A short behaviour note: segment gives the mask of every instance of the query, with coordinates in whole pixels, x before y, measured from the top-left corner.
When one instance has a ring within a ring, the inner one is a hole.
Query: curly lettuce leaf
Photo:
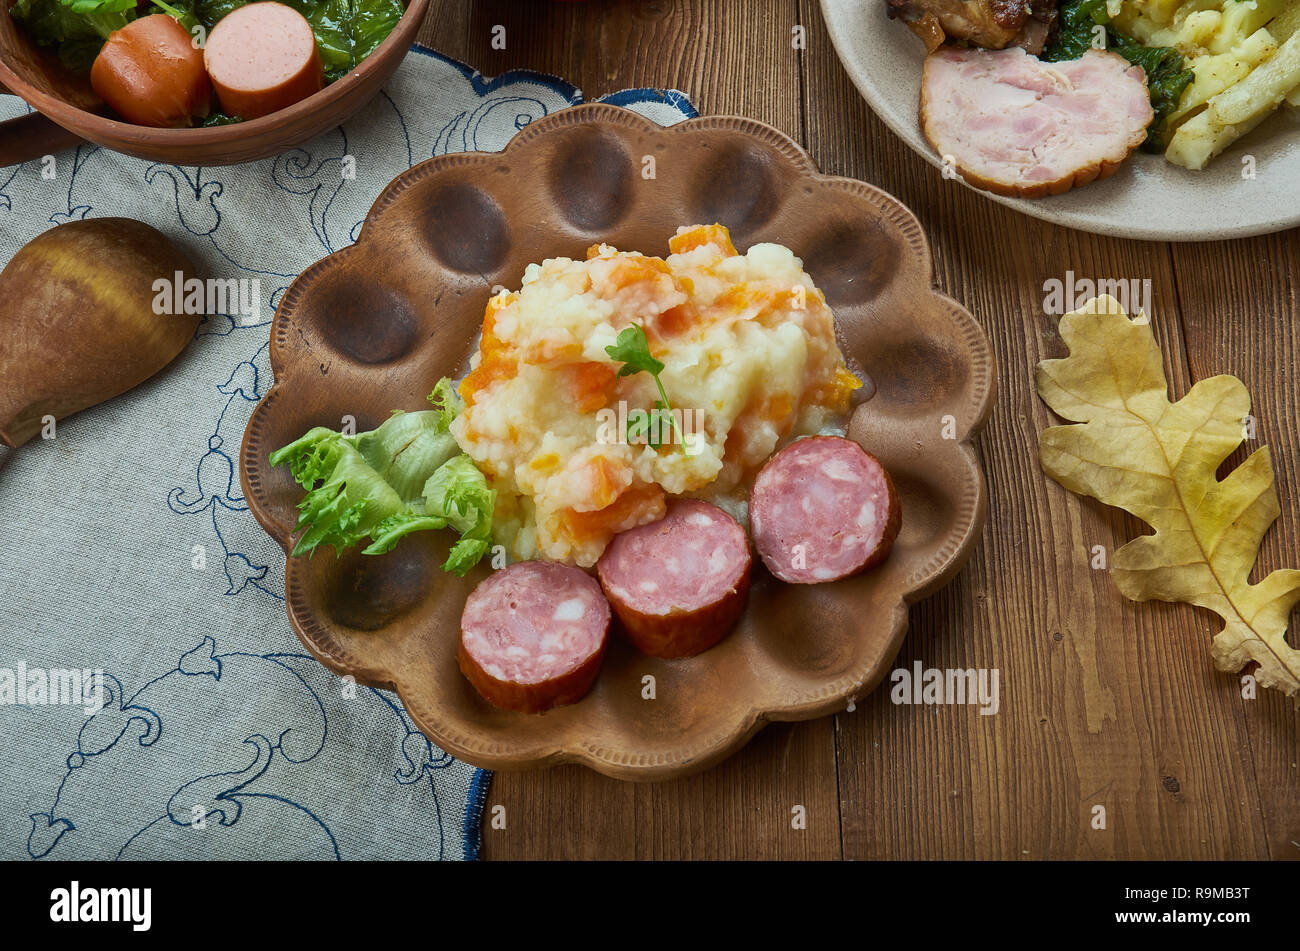
[[[307,492],[299,506],[298,530],[303,532],[292,554],[309,554],[322,544],[332,545],[337,552],[370,539],[362,553],[379,555],[392,549],[400,539],[413,532],[451,527],[463,536],[452,549],[443,569],[463,575],[489,551],[495,495],[469,456],[461,453],[449,428],[462,406],[449,380],[442,379],[428,398],[435,408],[417,412],[397,411],[377,429],[350,437],[321,426],[270,454],[271,465],[287,464],[293,477]]]
[[[447,519],[422,514],[409,507],[390,516],[377,525],[370,534],[371,543],[363,550],[363,554],[382,554],[391,550],[401,538],[416,531],[437,530],[447,527]]]
[[[439,513],[463,536],[490,529],[495,495],[488,487],[485,478],[468,455],[461,454],[442,465],[426,482],[422,493],[427,513]]]
[[[403,500],[364,459],[350,438],[323,427],[316,427],[298,440],[270,455],[272,466],[288,462],[293,478],[308,491],[298,506],[300,514],[296,529],[303,532],[293,551],[293,555],[310,554],[321,544],[330,544],[339,553],[367,537],[374,526],[404,508]]]
[[[469,570],[486,556],[491,546],[490,540],[465,538],[461,538],[451,549],[448,559],[444,564],[443,569],[463,578]]]
[[[377,554],[390,550],[402,537],[415,531],[450,527],[461,533],[461,538],[452,549],[443,569],[462,576],[490,550],[495,494],[488,486],[485,478],[467,454],[461,454],[442,464],[425,483],[420,503],[388,518],[372,532],[372,544],[362,553]]]
[[[443,569],[462,576],[486,555],[491,546],[493,518],[496,495],[488,486],[485,478],[468,455],[463,454],[443,464],[426,485],[423,493],[427,510],[445,515],[449,524],[462,535],[452,549]]]
[[[447,520],[460,534],[460,540],[453,545],[443,569],[463,577],[491,549],[491,522],[497,502],[497,492],[491,491],[484,476],[467,456],[461,455],[450,461],[435,473],[424,488],[425,503],[431,509],[438,504],[447,515]]]
[[[378,475],[393,488],[406,504],[419,499],[423,487],[432,472],[461,450],[447,429],[439,413],[431,410],[416,412],[397,411],[374,431],[358,434],[355,438],[357,450]]]
[[[426,399],[434,406],[434,411],[438,413],[444,430],[449,430],[451,424],[463,409],[464,403],[450,378],[442,377]]]

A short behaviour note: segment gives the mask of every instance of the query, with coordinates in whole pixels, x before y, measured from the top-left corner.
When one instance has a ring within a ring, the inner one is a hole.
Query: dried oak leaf
[[[1062,418],[1081,424],[1050,427],[1041,433],[1039,456],[1044,470],[1069,490],[1124,509],[1148,523],[1156,533],[1132,540],[1114,554],[1111,573],[1123,595],[1134,600],[1182,601],[1212,610],[1226,622],[1212,642],[1212,656],[1218,669],[1233,673],[1254,660],[1256,682],[1294,696],[1300,689],[1300,653],[1285,642],[1287,620],[1300,595],[1300,570],[1276,570],[1255,585],[1248,580],[1263,537],[1280,513],[1269,449],[1260,448],[1220,482],[1215,475],[1221,463],[1240,445],[1251,399],[1243,383],[1229,374],[1202,380],[1181,400],[1170,403],[1163,361],[1149,323],[1132,321],[1113,298],[1099,297],[1061,319],[1060,332],[1071,353],[1067,358],[1042,361],[1036,369],[1038,395]]]

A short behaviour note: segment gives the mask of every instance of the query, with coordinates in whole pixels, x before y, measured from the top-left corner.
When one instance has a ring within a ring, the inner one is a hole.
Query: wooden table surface
[[[629,784],[577,767],[495,775],[487,807],[504,806],[505,829],[484,823],[485,858],[739,859],[1300,858],[1300,750],[1295,707],[1274,690],[1243,700],[1239,677],[1214,671],[1208,650],[1218,618],[1183,605],[1127,603],[1106,573],[1088,566],[1092,545],[1114,549],[1144,529],[1126,514],[1071,495],[1043,474],[1037,462],[1037,433],[1054,421],[1032,388],[1035,363],[1064,352],[1044,305],[1044,282],[1072,270],[1079,276],[1151,280],[1154,324],[1178,397],[1197,379],[1225,372],[1240,376],[1252,393],[1260,443],[1273,446],[1283,516],[1265,541],[1257,573],[1300,564],[1300,406],[1296,384],[1300,345],[1300,230],[1222,244],[1162,244],[1113,239],[1064,229],[1023,217],[949,180],[909,150],[868,110],[836,58],[815,0],[612,0],[575,4],[542,0],[434,0],[420,41],[492,75],[523,66],[566,77],[591,97],[627,87],[673,87],[686,91],[702,114],[735,113],[771,123],[802,143],[824,171],[873,182],[915,211],[933,244],[937,285],[970,309],[990,337],[999,362],[998,403],[978,444],[989,485],[989,521],[969,565],[945,590],[914,606],[898,666],[1000,669],[1002,707],[991,717],[970,706],[895,706],[881,689],[851,712],[810,722],[770,725],[733,758],[700,775],[662,784]],[[791,49],[795,25],[806,27],[806,50]],[[1091,827],[1097,804],[1106,806],[1106,828]],[[504,51],[491,45],[496,25],[506,27]],[[804,806],[806,829],[793,828],[794,807]]]

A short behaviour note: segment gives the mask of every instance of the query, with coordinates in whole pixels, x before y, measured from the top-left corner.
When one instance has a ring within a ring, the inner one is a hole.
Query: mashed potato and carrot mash
[[[584,262],[560,257],[528,266],[519,291],[494,295],[487,307],[479,350],[458,390],[466,406],[451,425],[452,434],[497,491],[492,534],[517,559],[541,558],[593,566],[614,534],[663,517],[666,496],[736,497],[783,439],[822,431],[848,409],[851,392],[862,384],[847,368],[836,341],[832,313],[797,257],[782,245],[760,244],[739,255],[725,227],[697,225],[679,229],[666,259],[595,245]],[[673,408],[698,423],[687,450],[673,439],[656,446],[611,431],[608,420],[618,409],[651,410],[660,394],[648,372],[619,376],[621,364],[605,350],[632,323],[644,329],[651,354],[665,365],[659,377]]]

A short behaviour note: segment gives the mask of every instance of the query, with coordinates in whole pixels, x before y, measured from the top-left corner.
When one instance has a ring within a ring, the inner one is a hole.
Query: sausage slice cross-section
[[[580,568],[557,563],[528,561],[511,564],[479,584],[468,598],[462,615],[458,661],[461,671],[488,702],[505,709],[533,713],[580,700],[590,689],[603,659],[611,617],[609,607],[598,583]]]
[[[752,560],[744,530],[729,514],[708,503],[696,500],[677,500],[671,503],[664,518],[617,535],[596,565],[601,584],[631,642],[647,655],[668,658],[696,655],[722,640],[735,624],[744,610]]]
[[[755,545],[765,565],[779,579],[792,583],[815,584],[844,578],[879,564],[886,557],[901,526],[901,511],[894,484],[880,462],[853,441],[838,437],[811,437],[795,441],[773,456],[758,474],[750,498],[750,526]]]
[[[311,25],[298,10],[277,2],[256,2],[237,8],[217,22],[207,40],[204,53],[207,70],[222,106],[228,114],[246,119],[264,116],[304,99],[323,88],[324,72]]]

